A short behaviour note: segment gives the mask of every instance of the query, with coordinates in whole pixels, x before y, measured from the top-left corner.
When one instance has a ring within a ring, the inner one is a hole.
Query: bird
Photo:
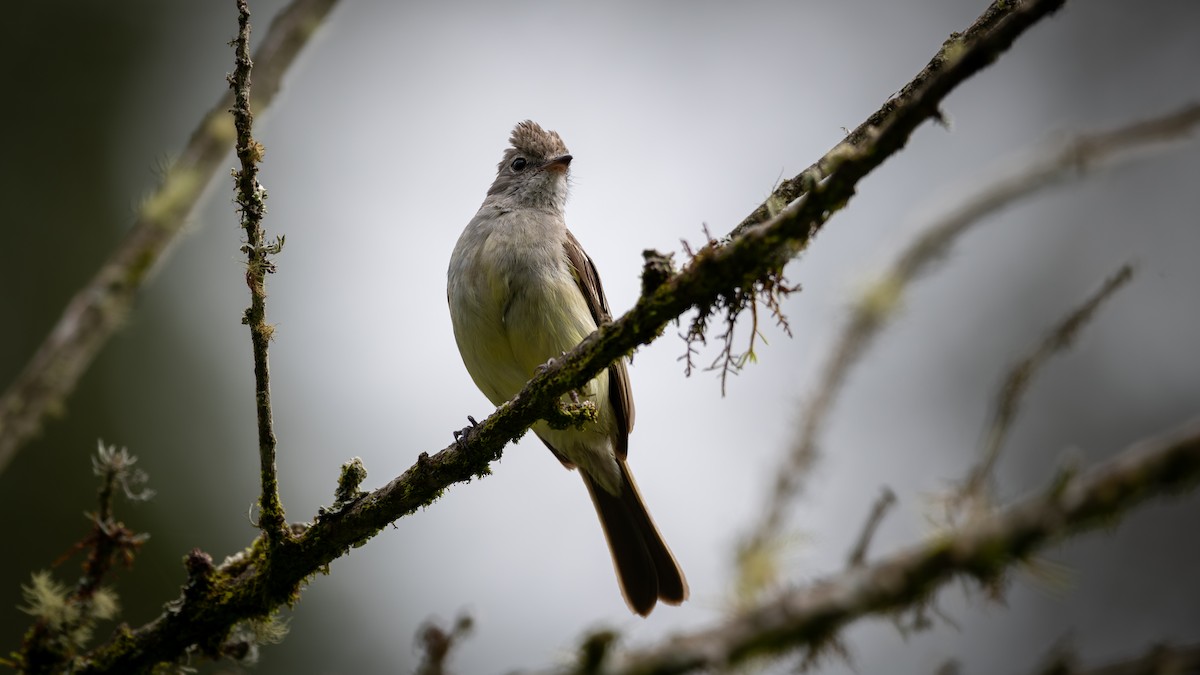
[[[528,120],[516,124],[482,205],[460,235],[451,255],[447,278],[447,296],[456,342],[469,375],[484,395],[497,407],[512,398],[546,363],[568,351],[612,317],[595,264],[565,225],[564,214],[572,157],[559,134]],[[595,405],[596,418],[579,428],[553,429],[543,420],[530,428],[567,469],[578,469],[602,525],[623,599],[634,613],[647,617],[659,601],[675,606],[686,600],[690,591],[684,574],[651,517],[627,463],[628,441],[635,415],[628,371],[623,358],[571,395]]]

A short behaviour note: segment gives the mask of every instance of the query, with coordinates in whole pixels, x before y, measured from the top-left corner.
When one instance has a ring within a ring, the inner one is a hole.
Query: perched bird
[[[571,349],[612,317],[595,267],[565,223],[563,213],[568,189],[567,178],[572,158],[559,135],[529,120],[516,125],[493,182],[480,209],[459,237],[449,263],[447,295],[455,336],[465,366],[478,388],[497,406],[511,399],[543,364]],[[567,468],[578,468],[600,518],[625,601],[636,614],[647,616],[660,600],[675,605],[687,599],[688,587],[683,574],[649,514],[626,462],[628,436],[634,423],[634,409],[627,370],[622,359],[584,386],[577,394],[597,407],[597,419],[579,428],[555,430],[541,420],[531,428]]]

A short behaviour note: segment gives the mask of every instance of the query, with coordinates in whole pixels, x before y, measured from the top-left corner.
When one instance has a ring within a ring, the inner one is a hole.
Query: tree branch
[[[1148,499],[1192,486],[1200,476],[1200,416],[1164,434],[1134,444],[1112,460],[1070,481],[1054,481],[1048,489],[962,528],[941,534],[926,544],[899,552],[871,565],[856,567],[778,596],[713,627],[681,635],[649,649],[628,653],[616,666],[600,672],[663,675],[725,668],[758,657],[789,652],[803,646],[816,649],[834,637],[840,628],[858,617],[895,611],[926,597],[956,577],[966,577],[987,584],[1029,555],[1069,535],[1112,526],[1115,519]]]
[[[159,188],[142,204],[132,228],[94,277],[69,302],[58,321],[23,370],[0,398],[0,472],[7,466],[25,441],[32,437],[49,415],[60,414],[71,392],[102,346],[121,324],[140,289],[167,254],[208,183],[224,162],[234,135],[228,111],[233,102],[232,94],[226,94],[211,108],[192,133],[180,157],[171,164]],[[337,0],[296,0],[276,17],[255,58],[259,62],[255,105],[261,110],[269,105],[280,88],[283,76]]]
[[[468,614],[460,614],[449,631],[432,620],[426,621],[419,630],[417,638],[423,654],[422,661],[415,671],[416,675],[446,675],[449,671],[447,663],[451,654],[470,634],[473,628],[473,620]]]
[[[1084,326],[1089,322],[1101,305],[1133,278],[1132,266],[1126,264],[1110,277],[1083,303],[1063,318],[1032,352],[1013,366],[996,396],[991,423],[987,429],[983,455],[978,465],[971,470],[961,491],[964,496],[981,496],[999,458],[1009,431],[1017,416],[1020,402],[1038,370],[1048,359],[1069,346]]]
[[[897,499],[895,494],[889,487],[885,486],[873,505],[870,514],[865,522],[854,547],[849,555],[847,564],[849,568],[860,567],[865,564],[867,551],[877,529],[890,508],[896,504]]]
[[[1025,29],[1060,8],[1065,0],[1026,0],[1011,2],[996,0],[965,32],[952,34],[920,73],[842,141],[800,174],[781,183],[761,205],[733,229],[726,241],[774,219],[784,208],[808,195],[836,172],[851,185],[849,190],[835,189],[843,198],[822,200],[827,209],[809,212],[824,216],[803,226],[809,229],[779,251],[785,260],[801,252],[830,214],[844,206],[853,193],[853,185],[861,177],[853,170],[838,170],[849,159],[865,160],[861,169],[868,172],[905,144],[912,130],[927,118],[944,121],[939,105],[949,91],[1000,56]],[[711,315],[723,312],[726,331],[718,337],[724,344],[711,369],[721,369],[723,395],[728,374],[737,372],[753,354],[754,339],[757,334],[757,304],[762,301],[788,335],[791,331],[780,309],[781,298],[794,291],[782,276],[783,261],[777,261],[777,266],[713,299],[696,305],[698,313],[683,337],[687,346],[685,356],[690,371],[697,341],[703,344]],[[734,328],[738,314],[749,308],[754,316],[747,352],[733,353]],[[879,135],[891,136],[881,145]],[[718,244],[712,241],[702,252]],[[872,152],[862,151],[874,145]]]
[[[239,32],[235,44],[235,70],[228,80],[234,92],[234,104],[231,110],[237,135],[236,152],[242,168],[234,171],[236,199],[247,241],[241,250],[247,255],[246,281],[251,293],[251,305],[244,314],[242,322],[250,327],[254,368],[261,485],[259,525],[273,544],[285,535],[285,516],[279,495],[276,465],[276,445],[271,404],[268,350],[274,328],[265,322],[265,275],[276,270],[269,256],[279,253],[285,240],[281,237],[271,244],[266,243],[262,222],[265,212],[266,189],[257,181],[258,168],[264,149],[252,136],[253,117],[250,95],[252,64],[249,45],[251,27],[248,0],[237,0],[239,15]]]

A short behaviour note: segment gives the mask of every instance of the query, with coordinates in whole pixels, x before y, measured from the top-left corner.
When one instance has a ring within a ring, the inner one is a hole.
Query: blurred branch
[[[137,458],[129,453],[125,447],[118,450],[115,446],[105,446],[101,440],[98,444],[97,454],[93,459],[93,473],[102,479],[99,494],[99,508],[96,514],[89,514],[95,526],[92,534],[84,543],[92,548],[83,566],[84,573],[77,584],[75,595],[80,598],[89,598],[99,590],[108,571],[118,558],[127,566],[132,563],[134,553],[150,536],[146,534],[136,534],[114,519],[113,503],[116,490],[119,486],[129,501],[146,501],[154,497],[154,491],[143,486],[148,480],[147,473],[133,466],[137,463]]]
[[[922,600],[955,578],[967,578],[986,584],[1032,553],[1067,536],[1101,528],[1111,528],[1115,520],[1149,499],[1193,488],[1200,477],[1200,416],[1159,436],[1137,442],[1111,460],[1067,482],[1055,481],[1049,488],[960,529],[944,532],[925,544],[892,555],[873,564],[857,567],[781,594],[715,626],[670,638],[658,645],[628,653],[605,673],[667,674],[717,670],[765,656],[792,653],[799,647],[818,648],[832,640],[841,627],[862,616],[891,612]]]
[[[450,654],[459,643],[471,634],[473,627],[473,621],[469,615],[461,614],[455,622],[453,628],[448,631],[439,626],[431,620],[426,622],[419,630],[418,638],[424,653],[424,657],[421,663],[415,671],[417,675],[444,675],[448,673],[447,664]]]
[[[1101,666],[1089,667],[1079,666],[1077,657],[1068,650],[1058,650],[1037,672],[1041,675],[1194,675],[1200,672],[1200,642],[1186,645],[1154,645],[1143,654],[1132,659],[1112,662]]]
[[[1190,104],[1179,110],[1103,132],[1080,136],[1047,152],[1008,175],[988,183],[926,229],[902,253],[894,265],[863,294],[844,325],[833,352],[822,371],[821,377],[804,411],[798,437],[776,474],[777,478],[761,520],[742,545],[739,557],[745,561],[753,556],[753,551],[779,536],[788,507],[802,491],[804,481],[819,455],[818,443],[828,417],[850,373],[889,322],[909,285],[939,262],[959,237],[990,215],[1019,200],[1033,196],[1068,179],[1085,175],[1090,170],[1114,167],[1145,156],[1152,145],[1178,141],[1200,126],[1200,104]]]
[[[1106,280],[1098,290],[1081,305],[1066,316],[1031,353],[1012,367],[997,395],[991,422],[986,433],[983,456],[979,464],[973,468],[962,487],[961,493],[965,498],[980,497],[986,492],[986,484],[1000,455],[1008,432],[1016,418],[1020,402],[1038,370],[1048,359],[1069,346],[1079,332],[1091,319],[1102,304],[1118,290],[1132,279],[1133,272],[1131,266],[1123,265],[1115,274]]]
[[[867,551],[877,529],[890,508],[896,504],[896,495],[890,488],[885,486],[873,505],[870,513],[863,527],[857,542],[848,558],[848,568],[861,567],[865,562]]]
[[[228,112],[234,98],[228,93],[215,104],[197,126],[181,154],[168,169],[161,185],[140,207],[135,222],[116,249],[93,278],[69,302],[60,318],[23,370],[0,398],[0,472],[6,467],[24,442],[34,435],[48,416],[61,413],[66,399],[99,350],[119,326],[151,272],[165,258],[208,183],[223,165],[235,135]],[[255,58],[258,63],[255,106],[262,109],[268,106],[280,88],[283,76],[337,0],[296,0],[276,17]]]
[[[280,237],[270,244],[266,243],[262,222],[265,212],[266,189],[257,180],[258,168],[264,149],[252,136],[253,115],[250,96],[252,64],[249,47],[251,28],[248,0],[237,0],[239,15],[239,30],[235,45],[235,70],[228,80],[234,93],[233,117],[237,136],[236,152],[242,168],[234,171],[236,200],[247,239],[241,250],[247,255],[246,282],[251,294],[251,305],[246,311],[241,321],[250,328],[255,376],[255,399],[259,444],[261,485],[259,525],[273,544],[285,534],[285,516],[279,494],[276,466],[276,438],[273,427],[268,350],[274,328],[265,322],[265,275],[276,270],[269,256],[280,253],[285,239]]]
[[[1097,169],[1114,167],[1144,157],[1157,146],[1177,144],[1200,126],[1200,103],[1190,103],[1177,110],[1103,132],[1080,136],[1055,148],[1009,175],[990,183],[924,232],[916,242],[905,251],[891,272],[878,282],[872,295],[891,300],[884,308],[892,306],[905,285],[938,262],[958,237],[979,220],[1015,202],[1056,186],[1069,179],[1081,177]],[[860,312],[873,308],[863,307]]]
[[[903,147],[919,124],[938,115],[938,105],[950,91],[1000,56],[1020,34],[1062,5],[1064,0],[1003,1],[994,3],[984,14],[989,28],[954,37],[941,48],[920,84],[907,87],[884,122],[855,145],[843,144],[821,165],[827,173],[808,193],[779,211],[769,221],[745,231],[724,245],[705,246],[681,271],[662,280],[623,317],[600,328],[567,355],[540,371],[515,398],[501,405],[487,420],[465,431],[454,443],[433,455],[422,453],[414,466],[382,488],[322,513],[312,526],[293,526],[294,536],[275,543],[268,555],[261,536],[249,549],[200,576],[190,576],[181,598],[170,604],[170,609],[149,624],[121,635],[94,651],[82,672],[137,672],[180,657],[193,645],[213,645],[236,621],[267,615],[279,605],[294,602],[307,579],[354,546],[360,545],[392,522],[432,502],[451,485],[487,474],[507,443],[519,437],[537,420],[554,416],[561,395],[583,386],[611,363],[658,337],[666,326],[691,308],[708,308],[734,298],[743,289],[771,279],[854,194],[858,181]]]

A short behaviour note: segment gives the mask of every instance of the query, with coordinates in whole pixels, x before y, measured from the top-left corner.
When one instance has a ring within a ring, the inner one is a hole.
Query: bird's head
[[[565,204],[568,188],[569,167],[572,157],[557,132],[544,130],[541,126],[531,121],[527,120],[516,125],[510,138],[510,145],[498,166],[498,174],[488,193],[489,198],[494,196],[512,200],[523,206],[561,210]]]

